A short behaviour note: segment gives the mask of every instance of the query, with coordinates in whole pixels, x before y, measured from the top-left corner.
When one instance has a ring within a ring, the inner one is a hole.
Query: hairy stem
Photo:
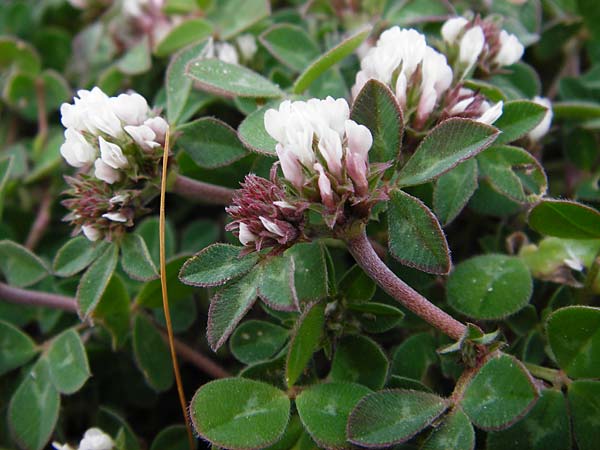
[[[75,298],[62,295],[30,290],[14,287],[0,281],[0,301],[5,301],[16,304],[46,307],[54,309],[58,309],[72,313],[77,313],[77,302]],[[228,372],[213,361],[198,352],[183,342],[175,338],[174,343],[177,351],[183,359],[187,361],[209,376],[217,378],[221,378],[229,376]]]
[[[228,188],[204,182],[197,180],[178,174],[173,185],[170,190],[186,198],[204,203],[219,205],[230,205],[234,191],[235,190]]]
[[[353,236],[346,240],[349,249],[356,261],[374,281],[392,297],[414,313],[453,339],[458,340],[462,337],[466,330],[466,326],[436,306],[396,276],[376,254],[363,228],[358,236]]]
[[[37,105],[38,115],[38,138],[42,147],[45,142],[47,138],[48,134],[48,121],[46,113],[45,88],[44,82],[41,78],[37,78],[35,82],[35,88]]]

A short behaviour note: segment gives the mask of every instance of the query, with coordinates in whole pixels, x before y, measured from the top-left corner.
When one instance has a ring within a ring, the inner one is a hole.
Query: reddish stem
[[[376,254],[363,228],[359,235],[346,239],[349,250],[357,262],[374,281],[392,297],[414,313],[453,339],[458,340],[462,337],[466,330],[466,326],[433,304],[395,275]]]
[[[198,201],[204,203],[220,205],[229,205],[231,202],[233,194],[235,191],[232,189],[216,185],[189,178],[182,175],[177,175],[171,191],[189,199]]]

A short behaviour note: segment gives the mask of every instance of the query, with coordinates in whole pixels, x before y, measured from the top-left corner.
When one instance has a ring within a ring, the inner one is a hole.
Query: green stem
[[[191,200],[195,200],[204,203],[220,205],[228,205],[231,203],[233,194],[236,190],[204,182],[187,177],[178,174],[169,190]]]
[[[525,366],[534,377],[540,379],[544,380],[556,386],[559,386],[570,383],[570,380],[562,371],[530,363],[524,362],[523,363]]]

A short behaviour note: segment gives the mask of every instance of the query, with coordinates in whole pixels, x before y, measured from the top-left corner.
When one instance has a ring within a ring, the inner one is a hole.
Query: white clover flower
[[[441,33],[444,41],[450,44],[454,44],[456,41],[459,34],[461,33],[468,21],[465,17],[454,17],[447,20],[443,25],[441,29]]]
[[[354,186],[354,193],[362,199],[368,192],[368,153],[373,143],[373,139],[369,129],[349,119],[350,113],[346,100],[329,98],[323,100],[313,99],[306,101],[283,101],[277,109],[270,109],[265,113],[264,122],[266,131],[277,141],[276,150],[284,177],[302,193],[307,182],[317,182],[311,189],[318,189],[322,203],[331,210],[335,210],[334,187],[339,185]]]
[[[485,38],[483,30],[480,26],[474,26],[466,31],[460,40],[459,55],[459,62],[465,66],[464,73],[468,73],[475,65],[484,48],[485,42]]]
[[[111,437],[98,428],[91,428],[85,432],[84,436],[79,445],[79,450],[112,450],[114,446],[114,443]]]
[[[249,228],[245,223],[241,222],[239,225],[239,235],[238,237],[242,245],[246,245],[256,240],[257,236],[251,232]]]
[[[524,47],[515,35],[507,33],[504,29],[499,34],[500,48],[493,61],[500,66],[508,66],[514,64],[520,60],[524,52]]]
[[[502,114],[503,110],[503,102],[499,100],[495,105],[491,106],[486,102],[482,105],[483,113],[476,121],[486,124],[490,125],[494,123]]]
[[[139,126],[125,126],[124,129],[133,139],[139,146],[146,150],[154,148],[161,145],[155,140],[157,139],[156,134],[149,126],[145,125],[141,125]]]
[[[276,235],[283,237],[285,236],[285,233],[277,224],[270,220],[264,217],[260,216],[259,218],[266,230]]]
[[[102,159],[98,158],[94,163],[94,174],[96,178],[109,184],[113,184],[118,181],[119,181],[121,177],[121,173],[105,163]]]
[[[92,241],[96,241],[101,238],[101,232],[96,228],[92,225],[83,225],[81,228],[83,233],[88,240]],[[58,450],[66,450],[70,448],[69,446],[65,446],[67,447],[65,448],[54,447]]]
[[[114,169],[124,169],[129,167],[129,163],[122,150],[118,145],[109,142],[104,139],[100,135],[99,139],[99,143],[101,158],[104,163]]]
[[[232,64],[239,64],[239,57],[237,51],[234,46],[226,42],[220,42],[215,45],[216,54],[217,58],[224,62]]]
[[[255,38],[251,33],[247,33],[241,35],[236,38],[236,42],[240,51],[241,55],[244,60],[248,60],[252,59],[258,49]]]
[[[413,29],[401,29],[397,27],[392,27],[382,33],[375,47],[371,49],[361,61],[361,70],[356,74],[355,84],[352,89],[352,94],[355,98],[369,79],[374,79],[388,85],[394,91],[400,105],[405,110],[416,110],[417,123],[422,124],[438,105],[439,101],[447,89],[451,86],[453,79],[453,73],[447,62],[446,57],[427,45],[424,35]]]
[[[547,108],[547,112],[541,122],[533,129],[528,133],[528,136],[531,141],[539,141],[549,131],[552,121],[553,117],[553,113],[551,101],[547,98],[537,96],[532,99],[536,103]]]
[[[130,125],[141,125],[147,118],[150,111],[149,107],[145,98],[136,93],[131,93],[129,94],[121,94],[116,97],[111,97],[109,100],[111,108],[118,118],[124,123]]]
[[[86,140],[82,134],[72,128],[65,129],[65,142],[61,145],[60,152],[61,154],[68,164],[74,167],[82,167],[91,164],[95,159],[97,155],[97,150],[90,144]]]
[[[156,136],[156,140],[160,143],[164,144],[166,133],[169,127],[169,126],[166,120],[159,116],[157,116],[145,120],[143,124],[151,128],[154,132]]]

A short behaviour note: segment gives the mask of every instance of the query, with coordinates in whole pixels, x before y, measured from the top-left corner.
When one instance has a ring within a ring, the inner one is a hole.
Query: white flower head
[[[451,44],[455,43],[459,34],[461,33],[468,21],[465,17],[454,17],[447,20],[443,25],[441,31],[442,36],[445,42]]]
[[[112,450],[114,446],[114,443],[111,437],[98,428],[89,428],[85,433],[79,445],[79,450]]]
[[[99,139],[100,152],[102,161],[106,164],[114,169],[124,169],[129,167],[129,163],[121,148],[117,144],[111,143],[107,141],[100,136]]]
[[[74,167],[82,167],[91,164],[95,159],[97,155],[97,150],[90,144],[86,140],[82,134],[72,128],[67,128],[64,133],[65,137],[65,142],[61,145],[60,152],[61,154],[68,164]]]
[[[91,91],[81,90],[78,91],[79,99],[75,98],[75,113],[80,114],[82,123],[89,132],[94,134],[102,132],[114,137],[118,137],[122,135],[123,131],[121,122],[113,110],[109,97],[98,87],[94,87]]]
[[[545,115],[541,122],[533,129],[528,133],[528,136],[531,141],[539,141],[549,130],[552,122],[553,116],[553,112],[552,108],[551,101],[547,98],[537,96],[532,99],[536,103],[547,108]]]
[[[499,34],[500,48],[493,61],[500,66],[508,66],[514,64],[520,60],[524,52],[524,47],[515,35],[507,33],[504,29]]]

